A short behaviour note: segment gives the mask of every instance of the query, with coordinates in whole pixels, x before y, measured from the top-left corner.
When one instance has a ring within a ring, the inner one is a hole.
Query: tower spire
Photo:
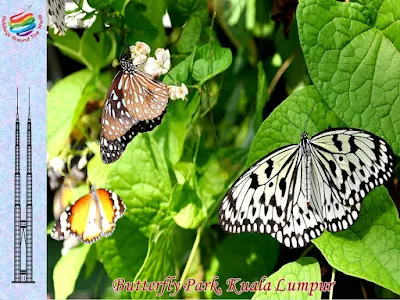
[[[30,106],[30,87],[28,96],[29,102],[29,107],[27,127],[27,163],[26,186],[26,234],[25,238],[26,244],[26,282],[33,282],[33,267],[32,269],[33,259],[33,224],[32,189],[32,136],[31,129]]]
[[[18,113],[19,109],[18,94],[18,86],[17,89],[17,115],[16,113],[17,121],[19,117]]]
[[[30,121],[30,88],[29,86],[28,93],[28,99],[29,103],[28,108],[28,118]]]
[[[17,89],[17,111],[15,125],[15,163],[14,186],[14,282],[21,282],[21,217],[20,194],[21,186],[20,179],[20,134],[19,127],[18,104],[18,86]]]

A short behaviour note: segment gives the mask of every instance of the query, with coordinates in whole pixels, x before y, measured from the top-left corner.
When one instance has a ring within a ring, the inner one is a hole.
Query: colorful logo
[[[35,28],[36,26],[36,21],[32,13],[26,13],[25,11],[18,14],[14,15],[9,18],[9,24],[8,22],[10,32],[14,33],[18,36],[27,36],[31,34]]]
[[[1,16],[1,26],[5,35],[6,36],[17,42],[28,42],[35,38],[39,35],[40,31],[39,31],[43,26],[43,16],[39,14],[35,16],[33,13],[28,10],[25,10],[21,12],[10,17],[6,16]]]

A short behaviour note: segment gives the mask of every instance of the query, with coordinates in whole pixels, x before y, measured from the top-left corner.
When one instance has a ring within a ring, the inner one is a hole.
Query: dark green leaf
[[[367,130],[383,137],[391,146],[395,153],[400,154],[400,115],[398,107],[400,106],[400,91],[398,87],[400,79],[400,42],[398,38],[400,31],[398,24],[400,15],[398,8],[399,2],[387,0],[374,1],[368,4],[368,8],[358,3],[345,3],[332,0],[305,0],[300,3],[297,12],[300,40],[310,75],[315,86],[328,105],[348,126]],[[375,6],[376,16],[372,15],[371,10]]]
[[[205,279],[210,280],[215,276],[219,276],[218,280],[221,284],[222,290],[225,291],[219,298],[247,298],[251,297],[252,293],[243,293],[238,295],[232,291],[226,292],[229,285],[224,283],[229,279],[241,278],[241,281],[259,281],[262,276],[270,275],[278,259],[279,247],[279,243],[270,236],[252,233],[242,233],[238,235],[230,235],[219,245],[211,259],[210,267],[206,272]],[[216,294],[207,291],[206,293],[209,297],[216,298]]]

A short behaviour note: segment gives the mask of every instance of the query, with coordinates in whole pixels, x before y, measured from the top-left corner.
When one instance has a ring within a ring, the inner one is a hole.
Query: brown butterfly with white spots
[[[120,69],[114,78],[107,94],[102,114],[101,123],[102,128],[100,138],[100,146],[102,161],[107,164],[114,162],[119,159],[129,142],[139,133],[153,130],[156,126],[160,124],[165,113],[168,102],[169,95],[167,87],[164,83],[158,81],[148,74],[137,69],[137,66],[130,60],[126,58],[122,58],[120,64]]]

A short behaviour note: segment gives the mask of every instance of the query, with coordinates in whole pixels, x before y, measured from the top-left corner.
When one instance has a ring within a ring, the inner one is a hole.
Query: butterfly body
[[[115,76],[107,94],[101,118],[102,129],[100,137],[100,147],[102,159],[104,163],[111,163],[117,160],[121,156],[129,142],[139,133],[153,130],[156,126],[160,124],[165,113],[168,102],[168,90],[166,85],[156,80],[151,76],[141,71],[128,59],[123,58],[121,61],[121,68]]]
[[[219,211],[220,224],[225,231],[235,233],[246,232],[257,232],[270,234],[285,246],[293,248],[305,246],[310,240],[319,236],[325,229],[332,232],[344,230],[353,224],[358,217],[362,200],[370,190],[388,180],[393,171],[393,154],[388,144],[380,138],[366,131],[345,128],[328,130],[315,135],[310,140],[304,132],[299,144],[286,146],[274,151],[254,164],[235,182],[222,201]]]
[[[54,225],[51,235],[51,237],[57,240],[63,240],[71,236],[78,237],[81,242],[88,243],[93,243],[104,237],[110,236],[115,229],[115,225],[118,219],[124,215],[126,207],[122,199],[114,192],[103,189],[95,189],[93,186],[90,193],[80,198],[72,205],[66,208]]]

